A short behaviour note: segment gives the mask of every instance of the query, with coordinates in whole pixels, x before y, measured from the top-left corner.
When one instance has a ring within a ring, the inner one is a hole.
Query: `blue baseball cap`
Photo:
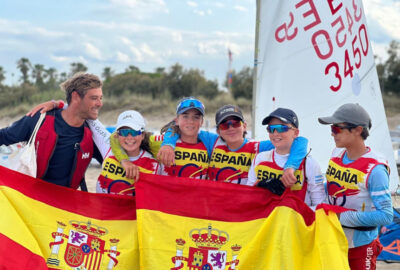
[[[176,112],[177,115],[181,114],[191,109],[195,109],[198,110],[204,117],[205,112],[205,108],[203,104],[200,101],[193,97],[189,97],[181,100],[177,107]]]

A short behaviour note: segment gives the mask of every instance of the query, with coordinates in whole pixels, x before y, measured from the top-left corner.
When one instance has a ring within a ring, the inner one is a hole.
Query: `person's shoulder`
[[[309,155],[306,158],[306,165],[305,163],[306,169],[312,169],[316,168],[320,170],[320,165],[319,163],[313,156]]]
[[[258,162],[261,162],[266,160],[270,160],[271,159],[274,152],[274,150],[270,150],[268,151],[260,152],[255,156],[255,160]]]
[[[143,156],[142,154],[141,158],[146,158],[157,161],[150,152],[149,152],[145,150],[143,150]]]
[[[377,160],[381,163],[386,164],[388,163],[387,159],[384,154],[383,154],[380,152],[374,150],[369,147],[367,148],[369,148],[369,152],[367,154],[371,156]]]
[[[331,156],[334,157],[342,156],[343,154],[346,150],[345,148],[337,148],[335,147],[332,151]]]
[[[38,121],[41,115],[41,114],[42,113],[38,112],[36,113],[32,116],[25,116],[21,119],[23,122],[23,124],[26,124],[34,126]]]
[[[318,163],[318,161],[310,154],[306,156],[306,162],[309,163]]]

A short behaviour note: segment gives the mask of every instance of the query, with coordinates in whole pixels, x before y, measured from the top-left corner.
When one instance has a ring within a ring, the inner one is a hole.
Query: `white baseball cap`
[[[128,127],[138,131],[144,131],[145,129],[145,121],[141,114],[138,112],[133,110],[129,110],[120,114],[117,121],[117,125],[116,129],[118,130],[122,127]]]

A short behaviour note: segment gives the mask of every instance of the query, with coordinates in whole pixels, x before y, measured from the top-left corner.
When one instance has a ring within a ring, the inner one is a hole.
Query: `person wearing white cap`
[[[134,195],[134,182],[139,179],[139,172],[145,173],[154,174],[158,171],[159,163],[153,158],[152,153],[161,146],[161,141],[155,136],[145,132],[145,121],[139,112],[131,110],[123,112],[119,115],[117,123],[116,132],[111,134],[98,119],[86,121],[92,133],[93,140],[97,148],[103,159],[102,166],[103,168],[96,185],[96,192],[101,193],[111,193],[115,194],[120,193]],[[34,107],[28,114],[33,114],[40,110],[42,112],[46,112],[56,107],[64,110],[68,105],[61,101],[48,101]],[[126,158],[120,163],[112,151],[111,146],[112,137],[116,140],[126,154]],[[126,166],[129,170],[124,170]]]
[[[357,104],[349,103],[343,105],[336,110],[332,116],[317,118],[320,123],[326,125],[331,125],[331,132],[337,148],[333,151],[326,174],[327,182],[328,199],[330,204],[344,207],[350,210],[338,214],[339,219],[348,240],[348,252],[350,269],[376,269],[376,259],[382,249],[378,236],[378,227],[390,223],[393,218],[392,202],[389,187],[389,168],[386,158],[365,145],[365,141],[369,134],[372,125],[370,117],[364,108]]]
[[[133,110],[129,110],[120,114],[117,121],[116,132],[112,134],[118,141],[127,154],[129,162],[135,165],[137,177],[140,171],[142,173],[155,174],[158,169],[158,163],[153,157],[150,152],[149,139],[149,135],[145,133],[145,120],[139,112]],[[90,125],[94,130],[94,140],[104,159],[102,166],[102,170],[96,185],[96,191],[99,193],[126,194],[134,194],[134,188],[135,180],[127,178],[125,170],[121,164],[116,158],[111,149],[109,139],[104,140],[103,136],[96,136],[96,133],[100,130],[99,126],[92,122]]]

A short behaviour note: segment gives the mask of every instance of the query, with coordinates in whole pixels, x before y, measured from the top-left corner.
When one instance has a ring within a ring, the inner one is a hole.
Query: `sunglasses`
[[[137,136],[142,134],[142,131],[138,131],[133,129],[121,129],[117,131],[118,135],[123,137],[127,137],[129,134],[133,137]]]
[[[293,128],[286,125],[282,125],[280,124],[278,125],[268,125],[267,128],[266,127],[268,133],[275,133],[273,132],[277,131],[277,133],[282,133],[286,132],[290,129],[291,129]]]
[[[222,130],[228,130],[231,125],[233,128],[237,128],[241,126],[242,125],[242,121],[238,120],[227,120],[229,121],[225,121],[219,124],[219,128]]]
[[[199,100],[193,99],[187,99],[180,102],[177,107],[177,112],[181,111],[182,109],[191,108],[200,109],[203,113],[204,111],[204,106]]]
[[[337,134],[342,133],[340,132],[344,129],[348,129],[349,131],[354,128],[356,127],[354,126],[349,126],[351,125],[345,126],[343,126],[331,125],[331,131],[333,134]]]

